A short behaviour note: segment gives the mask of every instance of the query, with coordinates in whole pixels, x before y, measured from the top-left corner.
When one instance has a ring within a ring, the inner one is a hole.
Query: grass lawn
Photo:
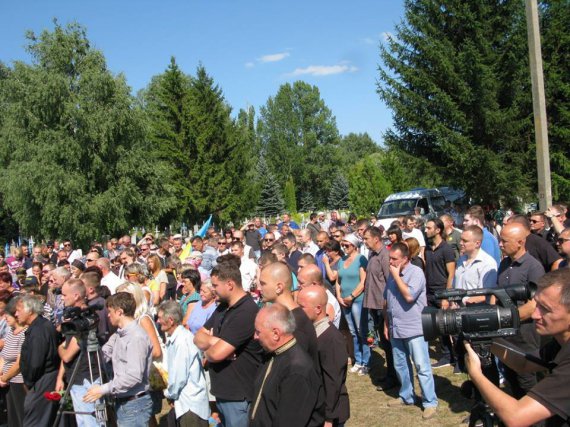
[[[433,370],[439,404],[437,416],[431,420],[423,421],[421,417],[422,412],[420,406],[412,406],[393,408],[388,408],[387,402],[398,396],[398,388],[387,391],[376,391],[377,379],[382,377],[385,373],[383,352],[376,348],[372,354],[370,376],[360,376],[348,373],[347,384],[350,399],[351,417],[347,423],[347,427],[412,427],[417,425],[436,426],[459,426],[464,418],[468,415],[473,402],[466,399],[460,394],[460,386],[468,378],[466,374],[453,374],[453,366]],[[416,393],[419,397],[421,391],[416,378],[415,385]]]

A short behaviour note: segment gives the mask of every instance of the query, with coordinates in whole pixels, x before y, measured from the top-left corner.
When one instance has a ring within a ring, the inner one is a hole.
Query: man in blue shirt
[[[389,321],[384,323],[384,336],[391,341],[395,368],[401,384],[398,398],[388,403],[390,407],[414,404],[414,389],[413,372],[410,362],[410,356],[416,368],[422,392],[422,403],[424,410],[421,418],[425,420],[435,417],[438,403],[430,361],[427,342],[424,340],[421,317],[422,310],[427,306],[426,291],[426,281],[422,269],[409,263],[409,249],[404,243],[394,243],[391,248],[389,256],[390,268],[390,275],[387,281],[384,293],[385,301],[384,306],[385,318]]]

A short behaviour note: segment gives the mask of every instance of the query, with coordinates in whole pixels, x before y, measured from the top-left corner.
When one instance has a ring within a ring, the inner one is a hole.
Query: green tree
[[[289,176],[285,184],[283,193],[285,208],[288,212],[293,213],[297,213],[297,206],[295,192],[295,185],[292,177]]]
[[[27,34],[32,64],[16,61],[0,82],[1,125],[0,132],[0,186],[5,208],[9,211],[24,233],[40,237],[65,236],[82,243],[105,234],[116,234],[128,231],[133,224],[152,224],[173,202],[162,183],[162,168],[154,168],[148,156],[149,148],[145,141],[144,122],[139,111],[133,108],[133,99],[122,75],[115,76],[108,70],[102,53],[91,47],[84,28],[74,23],[64,28],[56,23],[53,31],[44,31],[38,38],[31,32]]]
[[[367,133],[349,133],[349,134],[341,138],[339,148],[339,156],[344,168],[350,167],[368,155],[380,152],[381,148],[377,145]]]
[[[337,209],[347,209],[349,204],[348,202],[349,190],[349,184],[347,180],[344,175],[338,174],[332,182],[328,196],[327,205],[328,209],[334,210]]]
[[[275,216],[281,214],[284,210],[285,207],[281,189],[277,180],[269,169],[264,157],[260,157],[257,168],[258,176],[260,180],[260,195],[256,211],[259,216]]]
[[[259,153],[260,149],[255,129],[255,109],[250,106],[247,110],[241,109],[238,114],[235,124],[235,135],[242,150],[239,171],[240,176],[238,191],[240,195],[237,210],[242,216],[247,216],[254,213],[260,197],[260,187],[256,169],[259,158]]]
[[[316,209],[316,207],[311,194],[310,192],[305,192],[301,194],[300,203],[300,212],[314,212]]]
[[[570,201],[570,144],[570,105],[569,101],[570,95],[570,33],[567,28],[570,21],[570,2],[561,0],[542,1],[541,12],[542,53],[544,61],[545,86],[548,123],[549,143],[551,158],[552,186],[553,198],[557,200]]]
[[[381,204],[384,200],[392,191],[391,186],[381,171],[378,155],[372,155],[366,157],[357,163],[350,171],[348,175],[349,189],[349,204],[351,211],[360,216],[368,216],[370,213],[377,212]]]
[[[270,168],[280,182],[285,182],[288,176],[294,176],[295,180],[297,196],[307,192],[311,193],[313,199],[318,206],[325,206],[331,180],[335,174],[339,137],[334,116],[321,98],[318,88],[298,80],[292,85],[288,83],[281,86],[274,98],[270,97],[265,105],[261,107],[258,125],[258,137]]]
[[[242,214],[240,201],[243,178],[245,174],[244,167],[244,159],[248,152],[244,140],[236,137],[235,125],[230,116],[231,109],[225,101],[221,90],[207,73],[203,66],[199,66],[196,75],[192,80],[189,95],[188,122],[189,152],[188,166],[191,198],[189,202],[190,211],[192,218],[201,219],[213,212],[221,221],[235,220]]]
[[[164,179],[167,184],[171,186],[176,200],[169,211],[162,216],[159,222],[161,226],[167,226],[176,220],[181,220],[188,217],[190,204],[192,199],[190,176],[190,145],[188,133],[189,110],[190,104],[189,97],[191,82],[191,78],[183,73],[178,66],[173,56],[169,65],[165,72],[153,77],[149,85],[139,96],[143,101],[143,108],[148,120],[148,138],[151,145],[151,158],[158,164],[165,162],[168,166]]]
[[[380,49],[381,60],[378,94],[394,112],[394,127],[385,133],[385,141],[388,146],[398,148],[414,156],[425,159],[442,170],[449,184],[465,188],[470,195],[492,202],[504,198],[508,202],[520,197],[528,199],[535,189],[535,164],[532,140],[531,97],[524,8],[519,0],[466,2],[451,0],[436,2],[429,0],[405,0],[405,19],[398,25],[396,34]]]
[[[430,188],[445,184],[439,171],[430,162],[423,158],[415,157],[397,148],[393,148],[370,156],[374,159],[383,175],[389,183],[393,192],[397,192],[406,191],[416,187],[423,187]]]

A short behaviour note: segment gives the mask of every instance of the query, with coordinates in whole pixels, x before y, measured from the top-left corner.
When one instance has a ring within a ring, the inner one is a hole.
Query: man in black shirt
[[[251,427],[264,427],[273,425],[319,427],[323,426],[324,420],[324,396],[322,383],[319,375],[311,366],[311,360],[308,354],[298,345],[293,333],[295,326],[295,320],[291,311],[278,302],[262,309],[257,316],[255,322],[255,336],[270,357],[260,371],[255,382],[255,392],[249,419]]]
[[[570,378],[570,269],[560,269],[545,275],[538,280],[538,289],[534,298],[536,305],[531,317],[535,322],[536,331],[542,336],[551,336],[555,338],[540,352],[543,361],[555,363],[544,379],[530,389],[527,394],[519,399],[509,396],[483,376],[479,358],[467,343],[466,365],[470,376],[485,400],[506,425],[532,425],[546,419],[546,427],[570,425],[570,389],[568,385]],[[509,363],[508,359],[504,362]]]
[[[279,303],[288,308],[292,313],[295,318],[296,326],[294,335],[298,343],[304,350],[308,352],[314,362],[316,369],[319,369],[318,358],[318,350],[316,334],[312,323],[299,305],[294,301],[291,290],[292,286],[292,278],[291,273],[287,265],[280,262],[276,262],[265,267],[262,271],[260,277],[260,289],[264,302]]]
[[[211,381],[211,392],[216,398],[216,402],[222,416],[224,425],[243,427],[248,426],[248,415],[250,404],[253,398],[253,382],[261,362],[262,352],[258,342],[253,339],[255,317],[259,309],[251,296],[242,289],[241,274],[238,266],[239,258],[235,257],[236,261],[228,261],[220,263],[212,269],[211,278],[212,286],[221,304],[201,329],[195,335],[194,342],[199,349],[203,351],[208,363]]]
[[[57,407],[54,403],[44,398],[44,393],[54,390],[59,362],[57,351],[57,334],[53,325],[42,316],[44,309],[42,301],[33,296],[25,296],[17,302],[16,317],[21,324],[29,326],[25,333],[25,340],[21,350],[20,367],[25,385],[28,391],[24,403],[24,426],[43,427],[51,426],[55,418]]]

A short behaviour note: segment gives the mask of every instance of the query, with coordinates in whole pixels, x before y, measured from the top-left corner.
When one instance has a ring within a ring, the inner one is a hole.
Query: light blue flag
[[[200,229],[196,234],[196,235],[201,237],[204,238],[208,229],[211,225],[212,221],[212,215],[211,213],[208,219],[203,225]]]

